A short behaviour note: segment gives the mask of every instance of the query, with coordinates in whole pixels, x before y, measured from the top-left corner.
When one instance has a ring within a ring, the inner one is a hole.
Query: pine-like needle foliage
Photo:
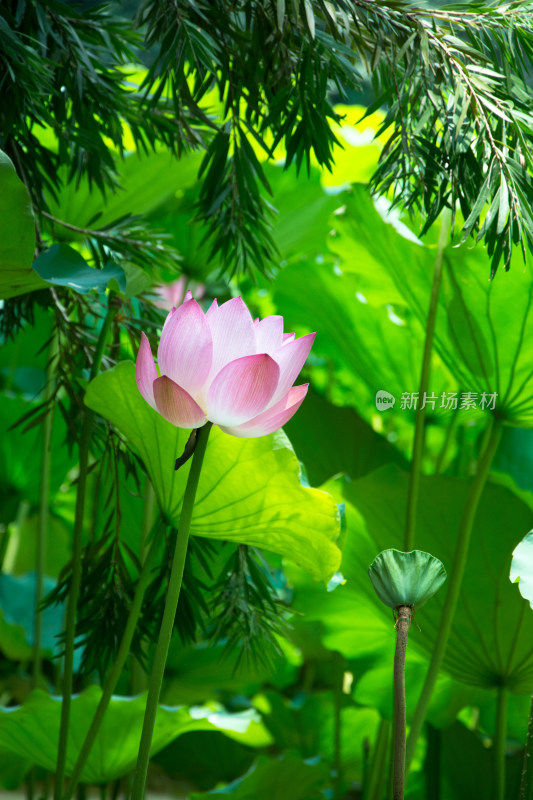
[[[418,8],[405,0],[289,0],[145,0],[135,24],[101,7],[80,11],[68,3],[13,0],[0,5],[0,147],[10,155],[32,195],[36,212],[47,212],[46,197],[60,190],[58,165],[67,164],[67,181],[85,176],[103,192],[117,189],[116,159],[124,150],[124,132],[129,129],[139,150],[162,145],[178,155],[189,147],[204,149],[197,217],[204,222],[213,250],[230,273],[259,269],[267,271],[277,257],[272,232],[273,211],[261,156],[271,156],[279,142],[284,144],[287,164],[309,165],[312,154],[327,169],[332,163],[336,114],[331,100],[371,78],[377,99],[375,105],[387,112],[382,131],[387,140],[370,188],[423,215],[425,231],[445,208],[460,209],[463,239],[473,234],[486,241],[494,274],[501,261],[508,268],[514,244],[524,251],[533,243],[533,218],[529,201],[533,163],[533,121],[530,79],[533,45],[533,6],[523,1],[497,6],[482,2],[440,9]],[[169,258],[160,239],[129,227],[87,235],[96,253],[109,233],[114,249],[140,264],[141,243],[156,257]],[[151,63],[142,89],[126,83],[129,63]],[[56,144],[44,143],[43,128]]]
[[[284,609],[272,580],[271,571],[260,551],[252,547],[240,545],[232,553],[224,567],[216,584],[210,611],[213,622],[209,637],[215,642],[224,642],[226,654],[237,654],[235,665],[236,671],[242,663],[269,664],[274,654],[281,654],[278,638],[287,633],[287,623]]]
[[[347,88],[360,86],[362,75],[371,75],[378,100],[375,105],[388,111],[381,131],[389,137],[370,187],[377,193],[391,193],[396,203],[426,214],[425,232],[447,205],[454,212],[458,203],[464,219],[463,239],[476,232],[487,244],[494,274],[501,259],[508,268],[514,243],[524,250],[533,243],[533,219],[529,202],[533,156],[533,120],[529,74],[533,44],[533,9],[530,3],[514,2],[501,7],[478,3],[452,9],[420,9],[403,0],[378,3],[368,0],[301,0],[268,2],[208,0],[147,0],[139,15],[150,44],[161,46],[146,83],[155,99],[164,86],[170,87],[178,118],[188,114],[206,121],[202,101],[209,89],[216,87],[224,108],[219,121],[212,120],[213,134],[202,168],[204,180],[198,215],[207,222],[214,249],[232,270],[264,265],[273,254],[268,205],[260,186],[269,189],[253,144],[269,153],[280,140],[286,145],[287,163],[308,164],[312,151],[321,165],[330,166],[335,138],[329,124],[337,118],[330,102],[332,88],[342,95]]]

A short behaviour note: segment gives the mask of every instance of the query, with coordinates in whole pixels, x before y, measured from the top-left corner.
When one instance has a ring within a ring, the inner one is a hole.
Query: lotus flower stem
[[[416,411],[414,440],[408,491],[404,543],[404,551],[414,550],[415,540],[416,513],[417,508],[423,451],[426,408],[421,406],[424,397],[428,390],[433,341],[444,258],[444,252],[449,238],[451,219],[451,212],[447,208],[443,212],[434,267],[433,279],[427,320],[419,390],[419,403]]]
[[[335,678],[334,691],[334,754],[333,765],[335,773],[335,777],[333,789],[333,800],[339,800],[342,796],[342,710],[344,670],[344,661],[341,653],[335,653],[334,658],[333,669]]]
[[[61,800],[70,800],[74,795],[93,745],[102,723],[114,691],[121,675],[128,655],[140,614],[145,593],[150,581],[152,570],[154,566],[160,540],[160,536],[156,534],[153,539],[138,580],[130,610],[117,655],[104,687],[103,692],[89,730],[86,736]]]
[[[505,686],[499,686],[497,696],[497,708],[495,734],[493,743],[494,753],[494,773],[496,792],[495,796],[497,800],[505,800],[505,758],[507,727],[508,705],[508,691]]]
[[[36,559],[35,608],[32,683],[33,687],[37,689],[41,670],[41,655],[42,619],[39,607],[42,599],[46,552],[46,544],[48,524],[51,450],[51,441],[54,410],[52,405],[48,409],[43,422],[43,442],[40,483],[39,512],[39,520],[37,534]],[[44,402],[50,402],[53,394],[54,379],[57,365],[57,356],[58,352],[57,333],[54,331],[50,346],[45,388],[44,393]]]
[[[371,756],[370,767],[367,778],[367,784],[364,789],[364,800],[379,800],[383,795],[383,790],[386,774],[386,769],[387,755],[389,751],[389,746],[390,730],[391,724],[389,720],[381,719],[374,746],[374,750]]]
[[[397,606],[396,612],[397,616],[397,636],[394,660],[394,724],[393,767],[393,800],[403,800],[404,796],[406,749],[406,710],[405,687],[405,663],[408,635],[412,614],[412,607],[408,605]]]
[[[169,584],[162,621],[151,674],[146,708],[131,798],[135,800],[143,800],[150,755],[151,744],[165,667],[180,594],[195,498],[208,439],[212,424],[208,422],[198,429],[197,440],[184,495]]]
[[[63,789],[67,751],[71,699],[73,680],[73,665],[77,606],[81,587],[82,559],[82,538],[87,475],[88,469],[89,451],[93,414],[84,409],[79,452],[79,472],[77,488],[73,540],[72,573],[67,610],[65,637],[64,673],[62,684],[62,701],[60,729],[57,760],[55,790],[54,794],[55,800],[60,800]],[[113,320],[118,310],[114,293],[110,292],[108,299],[108,309],[101,328],[92,365],[90,377],[92,380],[98,374]]]
[[[476,474],[471,484],[461,518],[444,608],[437,633],[435,644],[422,691],[415,710],[407,743],[406,767],[408,771],[429,705],[431,697],[442,663],[450,635],[466,565],[472,529],[479,503],[501,435],[502,423],[501,419],[493,418],[487,429],[486,443],[482,450]]]
[[[532,692],[531,700],[528,727],[526,741],[524,752],[523,762],[520,785],[519,800],[532,800],[533,794],[533,694]]]

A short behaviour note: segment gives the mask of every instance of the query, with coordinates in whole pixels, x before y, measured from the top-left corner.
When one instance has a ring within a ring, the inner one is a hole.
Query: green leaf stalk
[[[54,796],[55,800],[60,800],[63,790],[67,752],[70,709],[73,681],[73,667],[77,605],[81,588],[82,566],[82,540],[84,512],[93,412],[83,409],[82,414],[83,418],[79,452],[79,473],[76,498],[73,545],[72,574],[67,611],[65,638],[64,672],[62,684],[62,708],[56,770],[56,779]],[[108,310],[102,325],[91,370],[91,379],[95,378],[100,368],[105,347],[110,333],[113,320],[118,310],[114,293],[110,292],[108,298]]]
[[[406,767],[408,771],[429,705],[432,693],[442,664],[458,602],[462,582],[465,570],[473,525],[479,503],[490,469],[491,464],[501,436],[502,420],[494,417],[487,429],[486,443],[482,450],[477,472],[472,482],[465,504],[461,518],[444,608],[433,652],[422,691],[415,710],[407,743],[406,760]]]
[[[165,605],[149,686],[147,702],[131,798],[135,800],[143,800],[144,796],[153,733],[165,667],[179,599],[188,543],[195,498],[208,439],[212,424],[208,422],[198,430],[197,441],[185,490],[170,578]]]
[[[428,390],[433,342],[444,259],[444,252],[449,238],[451,219],[451,212],[446,208],[443,212],[434,267],[433,279],[428,313],[419,390],[419,403],[416,411],[414,440],[408,492],[404,541],[404,551],[414,550],[415,538],[416,514],[422,465],[426,408],[420,406]]]

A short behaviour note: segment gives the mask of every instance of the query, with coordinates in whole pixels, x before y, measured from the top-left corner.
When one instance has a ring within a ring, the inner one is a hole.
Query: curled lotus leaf
[[[427,552],[416,550],[405,552],[394,549],[388,549],[379,554],[369,568],[369,577],[378,596],[384,604],[394,609],[401,605],[420,606],[435,594],[446,579],[446,571],[441,561]]]
[[[513,556],[511,564],[510,579],[513,583],[518,583],[520,594],[528,601],[533,609],[533,529],[524,538],[513,551]]]

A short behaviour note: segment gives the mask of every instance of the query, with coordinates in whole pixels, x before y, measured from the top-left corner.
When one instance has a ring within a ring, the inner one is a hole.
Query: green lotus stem
[[[364,800],[380,800],[383,795],[383,790],[386,774],[386,765],[389,746],[389,740],[391,724],[389,720],[382,719],[379,726],[370,765],[367,782],[364,793]]]
[[[144,498],[142,523],[141,528],[141,538],[139,548],[139,559],[142,566],[147,557],[147,540],[153,525],[156,507],[156,495],[152,484],[149,478],[147,478],[145,487]],[[130,678],[130,687],[132,694],[141,694],[146,688],[146,674],[140,663],[135,659],[131,665]]]
[[[81,575],[83,515],[88,467],[89,448],[92,414],[85,412],[83,416],[83,424],[80,443],[79,460],[79,471],[76,500],[72,565],[72,575],[67,609],[65,637],[64,672],[62,684],[62,700],[60,730],[56,771],[55,800],[60,800],[64,784],[68,737],[71,698],[73,681],[73,666],[75,635],[76,611],[81,585]]]
[[[442,735],[439,729],[428,723],[426,729],[427,748],[424,763],[424,772],[426,791],[426,798],[433,800],[438,800],[441,796],[441,792],[440,788],[441,780],[440,776],[441,770],[440,762],[441,758],[441,743]]]
[[[41,655],[42,621],[40,607],[43,591],[48,523],[51,451],[51,442],[54,410],[52,405],[47,411],[43,424],[43,444],[41,466],[39,506],[39,519],[37,533],[36,552],[35,608],[32,681],[33,688],[37,688],[41,670]],[[49,358],[44,393],[44,401],[49,403],[53,395],[54,378],[56,369],[58,349],[57,334],[54,332],[50,346]]]
[[[404,800],[406,748],[406,710],[405,687],[405,663],[408,635],[412,614],[412,607],[408,605],[403,605],[396,608],[397,616],[397,636],[394,660],[394,710],[393,733],[394,738],[393,749],[393,800]]]
[[[66,619],[65,638],[64,672],[62,684],[62,702],[54,797],[57,800],[61,798],[65,776],[71,699],[73,682],[73,667],[77,605],[81,588],[82,560],[82,544],[83,524],[90,442],[93,414],[85,409],[81,412],[83,419],[79,450],[79,472],[76,499],[73,539],[72,572]],[[114,293],[110,292],[108,298],[108,309],[98,339],[90,375],[91,379],[95,378],[99,371],[105,347],[113,320],[118,310]]]
[[[152,570],[156,559],[160,536],[156,535],[153,540],[138,580],[130,610],[117,655],[110,673],[108,677],[99,703],[92,722],[61,800],[69,800],[73,797],[81,777],[83,770],[91,751],[118,681],[122,673],[130,648],[141,611],[145,592],[150,582]]]
[[[524,752],[523,762],[520,785],[519,800],[532,800],[533,796],[533,694],[532,692],[531,700],[528,727]]]
[[[478,464],[477,472],[471,484],[461,518],[447,593],[432,655],[422,691],[415,710],[407,743],[406,760],[406,767],[408,771],[429,705],[432,693],[441,667],[448,642],[457,606],[466,564],[473,525],[479,503],[501,435],[502,423],[500,419],[493,418],[487,429],[487,439]]]
[[[494,772],[496,791],[496,800],[505,800],[505,760],[508,710],[508,692],[505,686],[499,686],[497,693],[497,708],[495,732],[493,745],[494,751]]]
[[[335,653],[334,658],[334,750],[333,766],[335,773],[335,777],[333,789],[333,800],[339,800],[342,796],[342,743],[341,739],[342,727],[342,719],[341,715],[342,709],[344,670],[344,661],[341,653]]]
[[[436,460],[434,474],[438,475],[438,474],[442,473],[449,447],[455,436],[459,422],[459,416],[460,406],[454,410],[451,420],[447,428],[444,441]]]
[[[208,422],[198,429],[197,440],[184,495],[169,584],[164,611],[151,674],[146,708],[131,798],[135,800],[143,800],[144,796],[152,740],[164,672],[180,594],[195,498],[208,439],[212,424]]]
[[[415,428],[412,457],[408,490],[404,542],[404,551],[410,551],[414,549],[415,538],[416,518],[423,453],[426,409],[421,407],[424,397],[428,390],[432,349],[444,259],[444,254],[449,236],[451,220],[451,213],[448,208],[443,211],[435,261],[429,308],[426,325],[426,329],[417,407],[415,419]]]

